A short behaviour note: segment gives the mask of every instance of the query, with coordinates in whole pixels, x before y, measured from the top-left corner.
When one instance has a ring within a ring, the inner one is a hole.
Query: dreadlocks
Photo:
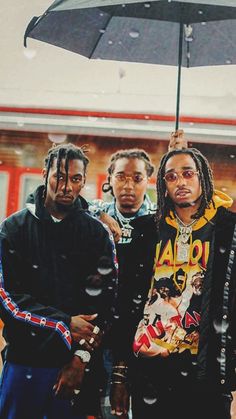
[[[209,206],[212,201],[213,194],[214,188],[212,171],[209,164],[208,160],[202,155],[200,151],[194,148],[183,149],[173,150],[167,153],[162,157],[158,171],[157,176],[157,199],[158,203],[156,215],[157,226],[162,216],[164,219],[170,210],[174,210],[174,205],[168,195],[166,197],[166,186],[164,178],[165,172],[166,163],[172,156],[177,155],[186,154],[190,155],[196,164],[196,168],[199,173],[199,178],[202,190],[200,205],[197,211],[192,216],[193,219],[199,219],[203,215],[205,211]]]
[[[78,147],[71,143],[67,143],[62,145],[54,146],[48,150],[48,154],[45,158],[44,162],[46,170],[45,187],[45,197],[47,192],[47,185],[50,168],[51,168],[55,158],[57,161],[57,179],[56,190],[57,192],[59,182],[59,178],[61,163],[62,159],[66,159],[65,160],[66,182],[65,183],[67,186],[68,178],[68,171],[69,161],[77,159],[82,161],[84,166],[84,174],[86,173],[86,169],[89,162],[89,160],[86,156],[85,153],[88,151],[86,146]]]
[[[110,184],[110,179],[115,169],[115,165],[117,160],[124,158],[130,159],[134,159],[136,158],[143,161],[145,163],[145,167],[147,174],[148,178],[149,177],[153,174],[154,168],[154,167],[151,163],[150,157],[149,156],[144,150],[140,149],[129,149],[125,150],[120,150],[115,153],[111,156],[110,163],[110,164],[107,170],[108,172],[107,182],[104,183],[102,187],[102,192],[106,192],[110,191],[112,195],[113,193],[112,187]]]

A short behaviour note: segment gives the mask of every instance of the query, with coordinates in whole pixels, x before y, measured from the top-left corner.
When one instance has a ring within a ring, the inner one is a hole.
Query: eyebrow
[[[192,169],[190,170],[195,170],[197,169],[192,166],[183,166],[179,169],[181,170],[185,170]],[[174,172],[177,170],[174,168],[170,168],[172,169],[168,169],[165,173]]]

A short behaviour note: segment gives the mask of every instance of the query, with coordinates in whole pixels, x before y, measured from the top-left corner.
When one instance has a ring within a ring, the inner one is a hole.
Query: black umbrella
[[[42,16],[33,18],[26,29],[24,42],[29,37],[55,45],[90,58],[169,65],[178,65],[178,71],[176,117],[176,129],[178,129],[179,117],[181,66],[189,67],[213,65],[236,64],[236,0],[200,0],[200,3],[195,0],[149,0],[145,1],[135,0],[127,0],[122,2],[118,0],[56,0]]]

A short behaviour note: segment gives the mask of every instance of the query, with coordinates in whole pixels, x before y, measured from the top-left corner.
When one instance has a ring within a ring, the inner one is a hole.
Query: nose
[[[124,187],[129,188],[133,188],[134,186],[134,181],[132,177],[131,176],[127,176],[125,180]]]
[[[183,174],[179,173],[177,179],[176,183],[181,186],[184,185],[186,185],[186,179],[181,175]]]
[[[62,190],[65,192],[63,193],[71,192],[72,190],[72,184],[68,178],[67,184],[66,182],[65,182],[62,187]]]

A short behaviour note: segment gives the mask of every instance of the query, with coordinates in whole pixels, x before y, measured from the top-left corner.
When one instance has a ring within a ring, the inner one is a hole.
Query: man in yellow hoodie
[[[209,410],[214,419],[230,419],[231,391],[236,389],[235,357],[236,351],[236,264],[235,256],[236,244],[236,215],[228,210],[233,200],[221,192],[214,191],[212,171],[206,158],[196,149],[172,150],[162,157],[157,177],[158,208],[155,216],[144,216],[135,221],[136,235],[129,250],[129,261],[126,268],[127,288],[127,298],[121,313],[120,327],[115,345],[116,361],[113,372],[112,399],[112,408],[117,415],[124,418],[128,409],[127,394],[131,391],[133,419],[154,418],[204,419],[209,417]],[[150,304],[154,289],[159,290],[164,277],[168,284],[168,300],[159,292],[154,302]],[[138,292],[140,297],[138,307],[133,297]],[[127,365],[129,368],[130,386],[128,386]],[[196,277],[198,282],[196,289]]]

